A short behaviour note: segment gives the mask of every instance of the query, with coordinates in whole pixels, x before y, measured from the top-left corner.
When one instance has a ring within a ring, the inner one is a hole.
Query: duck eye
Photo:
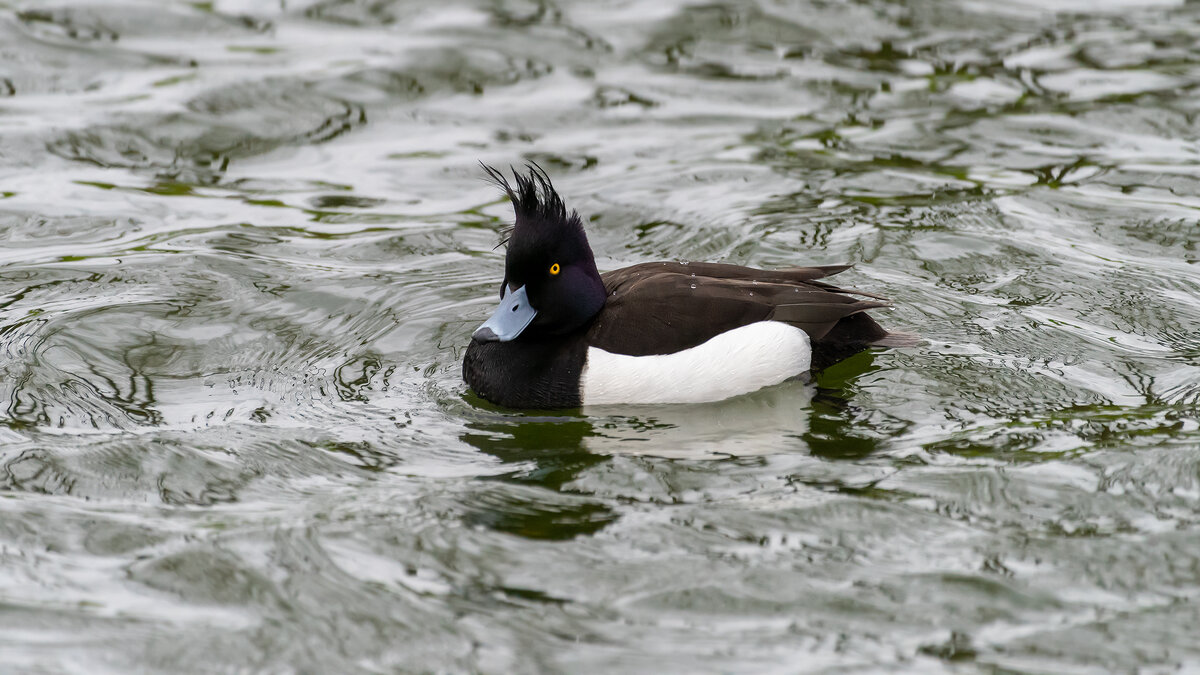
[[[559,263],[553,263],[549,269],[549,273],[552,275],[558,275],[561,270]]]

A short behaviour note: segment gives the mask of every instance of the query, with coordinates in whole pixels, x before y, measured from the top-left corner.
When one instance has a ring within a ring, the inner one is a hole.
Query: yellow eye
[[[553,263],[549,269],[549,273],[552,275],[558,275],[561,270],[559,263]]]

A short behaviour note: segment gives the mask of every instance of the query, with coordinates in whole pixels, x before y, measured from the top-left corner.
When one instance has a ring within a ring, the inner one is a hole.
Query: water
[[[1171,672],[1200,670],[1200,484],[1200,10],[1174,2],[728,2],[191,2],[0,2],[0,424],[0,671],[25,673],[326,672]],[[490,313],[503,264],[496,230],[512,213],[476,163],[540,162],[586,220],[601,269],[666,258],[768,265],[858,263],[838,280],[894,299],[881,323],[927,337],[924,347],[861,354],[821,375],[720,404],[525,415],[497,409],[466,393],[459,366],[471,330]]]

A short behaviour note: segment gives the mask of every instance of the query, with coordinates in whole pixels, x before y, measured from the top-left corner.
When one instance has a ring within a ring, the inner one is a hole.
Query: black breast
[[[586,359],[587,346],[581,330],[575,334],[550,340],[519,339],[507,342],[471,342],[463,362],[463,377],[467,384],[481,397],[493,403],[509,408],[542,409],[574,408],[581,405],[580,378]]]

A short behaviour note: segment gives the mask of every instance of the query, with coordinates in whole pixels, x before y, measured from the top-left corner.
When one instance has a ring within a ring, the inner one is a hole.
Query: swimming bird
[[[480,397],[504,407],[520,409],[558,409],[600,404],[691,403],[715,401],[754,391],[825,367],[872,346],[909,346],[918,343],[914,335],[886,331],[864,311],[889,306],[883,298],[870,293],[839,288],[819,280],[850,268],[840,265],[763,270],[730,264],[695,262],[647,262],[600,274],[577,211],[568,211],[546,172],[532,164],[525,175],[514,171],[515,187],[497,169],[482,165],[492,181],[508,195],[516,217],[503,242],[507,247],[499,307],[473,334],[463,362],[463,379]]]

